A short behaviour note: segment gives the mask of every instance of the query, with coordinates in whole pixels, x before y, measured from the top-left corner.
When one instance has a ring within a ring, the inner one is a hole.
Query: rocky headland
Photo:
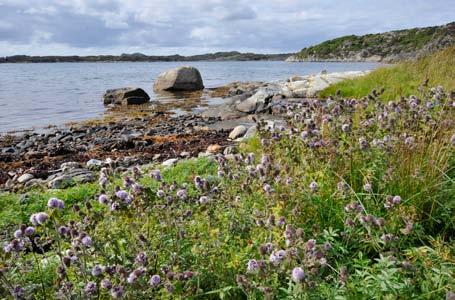
[[[397,62],[406,59],[413,59],[450,46],[455,44],[455,21],[446,25],[393,31],[383,33],[369,34],[361,36],[353,35],[345,36],[330,40],[324,42],[313,46],[304,48],[299,52],[288,57],[286,61],[291,62],[314,61],[343,62],[381,62],[388,63]]]

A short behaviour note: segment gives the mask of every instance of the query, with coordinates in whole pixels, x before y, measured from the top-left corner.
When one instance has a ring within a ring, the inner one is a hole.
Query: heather
[[[99,170],[98,183],[81,185],[64,190],[32,190],[25,198],[15,194],[2,194],[0,269],[0,295],[5,298],[66,299],[346,299],[438,299],[451,296],[455,288],[454,214],[455,202],[455,138],[454,123],[455,95],[441,86],[433,87],[422,81],[412,95],[398,99],[390,98],[379,88],[355,99],[337,93],[325,100],[308,99],[286,105],[286,122],[283,126],[257,119],[258,135],[229,150],[207,158],[188,160],[169,168],[152,165],[132,167],[127,173],[116,173],[115,162]]]

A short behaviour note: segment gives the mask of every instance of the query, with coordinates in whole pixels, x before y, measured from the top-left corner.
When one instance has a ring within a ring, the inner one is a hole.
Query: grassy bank
[[[361,78],[344,81],[331,86],[320,93],[320,96],[325,98],[336,93],[337,89],[341,91],[343,97],[363,97],[375,89],[379,91],[382,87],[386,89],[382,97],[386,100],[396,100],[403,96],[407,97],[413,94],[418,94],[418,87],[428,79],[428,86],[442,85],[448,91],[455,90],[455,46],[449,48],[421,58],[414,61],[409,61],[386,67],[380,68]]]
[[[115,174],[111,168],[101,169],[99,182],[55,191],[32,190],[28,197],[12,194],[0,194],[0,224],[2,231],[0,257],[0,298],[133,299],[442,299],[455,290],[455,144],[454,103],[443,89],[422,89],[422,96],[389,102],[385,95],[374,94],[363,99],[336,97],[327,107],[318,101],[288,107],[288,128],[266,128],[261,121],[258,125],[258,136],[239,145],[238,153],[182,162],[171,168],[150,167],[130,170],[128,174]]]

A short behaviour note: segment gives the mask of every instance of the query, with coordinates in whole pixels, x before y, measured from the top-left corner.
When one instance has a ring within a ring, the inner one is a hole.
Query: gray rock
[[[150,98],[148,94],[144,90],[140,88],[126,87],[128,88],[123,88],[107,90],[103,96],[104,104],[106,105],[111,104],[122,105],[126,105],[143,104],[149,102]]]
[[[63,170],[69,170],[73,169],[78,168],[82,165],[81,164],[77,162],[64,162],[66,163],[62,163],[60,167]]]
[[[193,67],[186,66],[172,69],[160,74],[155,81],[154,86],[154,91],[187,91],[202,90],[204,87],[202,78],[200,73],[197,69]]]
[[[243,138],[247,139],[251,138],[255,136],[257,132],[257,127],[255,126],[251,126],[247,131],[243,137]]]
[[[90,159],[86,164],[86,165],[89,169],[92,168],[101,167],[103,163],[101,160],[94,159]]]
[[[65,188],[75,183],[86,183],[91,182],[95,180],[95,176],[91,171],[84,169],[76,169],[66,174],[61,173],[56,176],[48,182],[48,187],[52,189],[60,189]]]
[[[233,140],[243,136],[247,132],[247,128],[241,124],[233,129],[229,135],[229,138]]]
[[[247,113],[259,113],[264,111],[270,108],[273,96],[277,93],[276,92],[264,88],[260,88],[255,94],[244,101],[240,102],[234,107],[239,111]]]
[[[23,184],[24,184],[33,179],[35,177],[31,174],[24,174],[20,176],[17,180],[18,183]]]
[[[175,158],[171,159],[169,159],[163,162],[162,165],[162,166],[169,167],[175,164],[176,164],[179,159]]]

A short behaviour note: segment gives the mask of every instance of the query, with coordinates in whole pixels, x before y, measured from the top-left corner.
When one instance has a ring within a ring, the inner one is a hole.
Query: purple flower
[[[254,259],[252,259],[248,261],[247,266],[247,272],[250,273],[257,273],[259,269],[259,267],[258,262]]]
[[[47,206],[52,209],[56,208],[63,209],[64,209],[64,202],[62,200],[55,198],[51,198],[48,202]]]
[[[149,282],[152,287],[156,287],[157,286],[161,283],[161,279],[160,276],[155,274],[155,275],[152,276]]]
[[[100,186],[104,188],[107,185],[108,181],[107,177],[103,176],[100,177],[98,182]]]
[[[142,186],[140,184],[134,183],[132,186],[133,193],[137,195],[141,194],[142,192]]]
[[[121,286],[116,286],[111,289],[111,293],[110,293],[112,298],[116,299],[120,299],[124,297],[124,288]]]
[[[70,230],[71,229],[65,226],[60,226],[57,231],[58,231],[59,234],[63,236],[69,234]]]
[[[366,183],[364,186],[364,190],[367,192],[371,192],[372,191],[372,187],[370,183]]]
[[[46,213],[42,212],[36,214],[35,215],[34,219],[32,214],[31,220],[33,225],[41,225],[45,224],[49,217]],[[34,220],[34,221],[32,220],[33,218]]]
[[[101,288],[106,289],[108,290],[112,288],[112,284],[110,280],[106,279],[102,279],[104,280],[101,280],[100,285]]]
[[[123,190],[118,190],[118,192],[117,190],[115,194],[116,196],[116,197],[122,200],[124,200],[129,196],[127,192]]]
[[[14,232],[14,237],[18,239],[22,237],[23,234],[22,230],[19,229]]]
[[[273,189],[269,184],[265,184],[263,187],[263,190],[268,194],[270,194],[273,190]]]
[[[30,217],[30,222],[35,226],[39,225],[37,218],[37,214],[32,214]]]
[[[279,265],[284,259],[286,255],[286,252],[283,250],[279,250],[272,253],[269,258],[270,263],[271,263],[276,266],[277,265]]]
[[[146,252],[140,252],[136,255],[135,260],[136,264],[139,264],[137,265],[143,266],[147,265],[147,256]]]
[[[201,196],[199,200],[199,203],[203,205],[208,203],[209,202],[209,198],[206,196]]]
[[[155,170],[151,171],[151,177],[158,181],[161,181],[162,179],[161,173],[160,170]]]
[[[88,236],[83,237],[81,241],[81,242],[84,246],[88,248],[92,247],[93,243],[93,242],[90,236],[86,235]]]
[[[94,295],[96,292],[97,286],[95,282],[89,282],[85,285],[84,290],[85,294],[90,295]]]
[[[92,268],[91,273],[92,275],[96,277],[100,276],[103,272],[104,271],[104,267],[100,265],[96,265]]]
[[[398,196],[394,196],[392,200],[393,204],[400,204],[401,202],[401,197],[397,195]]]
[[[351,125],[349,124],[343,124],[342,127],[342,131],[346,133],[350,131],[351,129]]]
[[[115,211],[119,209],[120,208],[120,204],[116,202],[113,202],[111,205],[110,209],[112,210],[110,211]]]
[[[188,195],[187,196],[187,192],[186,189],[181,189],[177,191],[176,196],[182,200],[186,200]]]
[[[135,183],[134,180],[132,180],[129,176],[125,176],[123,181],[125,188],[129,188],[130,187]]]
[[[362,137],[358,139],[360,140],[359,141],[360,149],[363,150],[367,149],[369,146],[369,144],[367,140],[365,139],[367,138]]]
[[[316,192],[318,189],[318,184],[314,181],[310,183],[309,187],[312,192]]]
[[[102,204],[106,204],[104,205],[108,204],[109,201],[107,195],[103,194],[101,194],[98,198],[98,202]]]
[[[26,228],[25,227],[24,234],[28,236],[32,236],[35,233],[36,229],[34,227],[30,226]]]
[[[295,267],[292,272],[292,280],[297,283],[301,283],[304,279],[305,278],[305,274],[304,270],[300,267]]]
[[[316,245],[316,240],[312,239],[311,239],[307,241],[306,246],[307,250],[311,251],[315,249]]]
[[[160,198],[163,198],[165,196],[165,192],[164,191],[160,189],[160,190],[157,191],[156,196]]]

